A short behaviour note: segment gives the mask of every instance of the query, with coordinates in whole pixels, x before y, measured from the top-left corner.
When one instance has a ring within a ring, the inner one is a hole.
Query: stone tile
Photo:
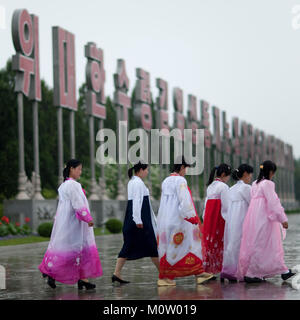
[[[0,264],[6,268],[6,290],[0,290],[0,299],[51,300],[92,300],[139,299],[160,300],[169,299],[173,300],[220,299],[237,300],[241,299],[270,300],[300,300],[300,292],[292,288],[290,282],[283,282],[279,276],[270,279],[264,284],[227,283],[221,284],[219,280],[213,281],[205,285],[197,286],[193,277],[177,279],[177,286],[172,288],[157,288],[156,283],[158,274],[156,269],[149,258],[127,262],[123,270],[123,278],[132,282],[128,285],[120,286],[111,284],[111,276],[115,265],[116,259],[123,242],[122,235],[118,235],[100,236],[96,240],[104,272],[103,277],[92,280],[98,286],[94,292],[78,291],[76,285],[66,285],[57,282],[57,287],[54,291],[46,283],[38,269],[48,244],[48,242],[5,247],[0,247]],[[300,215],[289,215],[289,227],[285,241],[284,239],[285,259],[288,268],[300,264],[300,243],[298,234],[300,227]]]

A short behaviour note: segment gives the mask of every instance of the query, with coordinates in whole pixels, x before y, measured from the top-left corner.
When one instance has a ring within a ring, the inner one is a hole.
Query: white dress
[[[171,175],[164,180],[162,184],[162,192],[157,220],[158,232],[158,250],[160,262],[160,278],[167,278],[172,279],[176,277],[181,277],[195,274],[199,274],[203,272],[202,261],[202,255],[201,234],[199,224],[200,220],[196,212],[192,197],[185,178],[178,175]]]
[[[57,210],[55,217],[50,241],[42,262],[38,268],[41,272],[50,276],[60,282],[68,284],[74,284],[80,279],[100,277],[103,273],[95,240],[93,228],[88,226],[88,222],[92,221],[88,201],[82,188],[80,183],[70,178],[63,182],[58,189],[59,199]]]
[[[223,262],[223,266],[221,276],[231,278],[235,278],[239,257],[240,247],[242,235],[243,224],[248,208],[251,198],[251,186],[245,183],[240,179],[236,184],[229,189],[229,205],[226,217],[224,236],[224,245]]]

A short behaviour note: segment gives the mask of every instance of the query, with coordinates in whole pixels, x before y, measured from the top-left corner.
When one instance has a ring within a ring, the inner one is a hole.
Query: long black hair
[[[190,167],[192,166],[188,163],[186,161],[183,155],[178,157],[177,157],[175,162],[172,168],[172,171],[170,172],[174,172],[179,173],[179,170],[180,172],[182,166],[186,167]]]
[[[148,167],[148,166],[149,165],[144,163],[140,161],[128,170],[128,175],[129,179],[131,179],[133,175],[133,170],[136,173],[138,173],[141,169],[144,170]]]
[[[277,167],[275,163],[269,160],[265,160],[260,166],[260,170],[256,183],[258,183],[262,180],[265,179],[270,180],[270,172],[272,171],[275,173],[277,169]]]
[[[223,174],[221,173],[225,173],[225,176],[229,176],[231,173],[231,167],[225,163],[221,163],[219,166],[215,166],[211,171],[207,185],[208,186],[212,183],[215,177],[215,173],[217,178],[218,177],[219,177]]]
[[[71,167],[74,168],[79,167],[77,166],[82,165],[81,161],[80,161],[76,159],[72,159],[68,161],[65,168],[63,169],[63,173],[64,181],[66,181],[67,177],[68,179],[70,173],[70,169]]]
[[[247,174],[253,173],[253,167],[249,165],[244,163],[245,164],[241,164],[237,169],[233,170],[232,174],[232,178],[236,181],[240,180],[245,172],[249,173]]]

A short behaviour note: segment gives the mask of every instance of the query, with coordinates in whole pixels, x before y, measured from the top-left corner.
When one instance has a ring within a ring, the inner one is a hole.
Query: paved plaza
[[[0,290],[0,300],[6,299],[43,300],[79,300],[83,299],[100,300],[107,300],[124,299],[129,300],[142,299],[157,300],[161,299],[176,300],[216,299],[243,300],[253,299],[258,300],[300,300],[300,291],[293,289],[290,282],[283,282],[279,275],[262,284],[228,283],[221,284],[219,280],[213,281],[205,285],[196,285],[193,277],[177,279],[177,286],[170,288],[157,288],[156,284],[158,273],[151,261],[147,258],[135,261],[128,261],[123,270],[123,278],[132,282],[127,285],[112,285],[111,278],[117,255],[123,243],[122,234],[95,237],[104,272],[103,277],[92,280],[97,286],[96,291],[78,291],[76,285],[66,285],[57,282],[57,287],[54,291],[46,283],[38,269],[38,268],[49,242],[14,246],[0,247],[0,264],[6,268],[6,290]],[[289,227],[285,241],[284,239],[285,260],[288,267],[292,267],[300,263],[300,214],[288,215],[289,221]]]

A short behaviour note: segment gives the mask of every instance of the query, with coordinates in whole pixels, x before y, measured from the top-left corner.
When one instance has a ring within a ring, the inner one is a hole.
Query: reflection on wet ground
[[[55,291],[46,285],[46,280],[42,279],[41,274],[37,268],[41,261],[47,247],[47,243],[43,243],[4,247],[0,247],[0,264],[6,268],[6,276],[7,290],[0,290],[0,299],[51,300],[120,300],[124,299],[175,300],[188,300],[207,299],[244,300],[300,300],[300,291],[293,289],[290,282],[283,282],[279,276],[269,279],[264,283],[258,284],[232,283],[225,282],[221,284],[219,280],[213,281],[205,285],[196,285],[194,277],[177,279],[177,287],[156,287],[157,273],[156,269],[149,259],[143,259],[135,261],[128,261],[123,270],[123,278],[132,282],[123,286],[111,284],[111,277],[115,264],[117,255],[122,245],[122,234],[97,237],[96,240],[104,273],[103,277],[92,280],[98,287],[93,291],[78,291],[76,285],[65,285],[58,282]],[[300,263],[300,243],[299,239],[300,221],[300,214],[289,215],[289,227],[284,244],[286,266],[292,267]]]

